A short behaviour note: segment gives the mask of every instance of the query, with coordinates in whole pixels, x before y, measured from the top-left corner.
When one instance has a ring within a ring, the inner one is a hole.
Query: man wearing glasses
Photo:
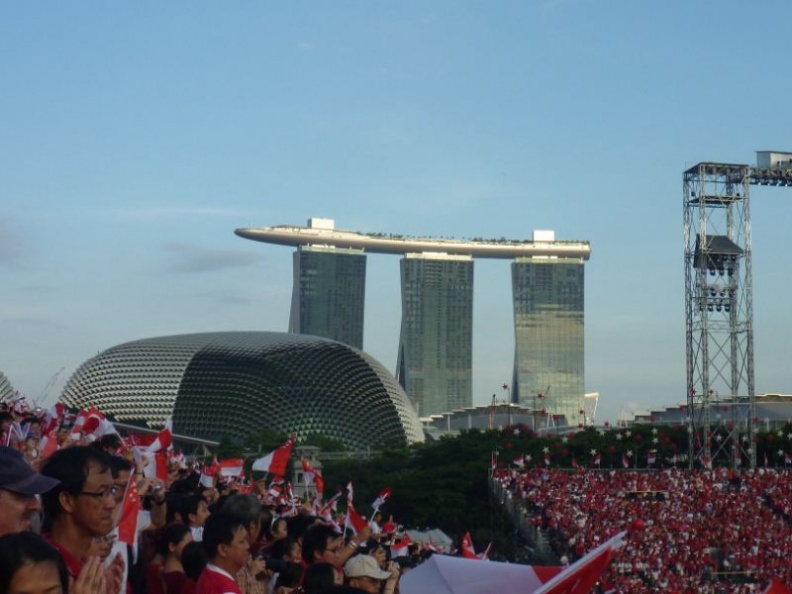
[[[72,578],[76,580],[85,562],[94,538],[106,536],[113,528],[114,512],[117,504],[115,495],[118,488],[114,483],[106,454],[94,447],[70,447],[55,452],[44,464],[40,473],[61,482],[41,497],[45,515],[44,533],[46,537],[61,554],[66,563]]]

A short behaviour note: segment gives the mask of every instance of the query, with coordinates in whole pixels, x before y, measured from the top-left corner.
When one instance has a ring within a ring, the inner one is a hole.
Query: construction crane
[[[43,389],[41,395],[38,399],[34,399],[33,403],[35,407],[39,407],[39,402],[46,403],[49,397],[49,391],[57,385],[61,377],[65,371],[65,367],[61,367],[57,372],[52,375],[47,383]]]

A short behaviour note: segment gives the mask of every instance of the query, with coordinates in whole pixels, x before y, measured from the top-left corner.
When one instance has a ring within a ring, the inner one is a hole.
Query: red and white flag
[[[74,441],[79,440],[82,434],[89,441],[93,441],[97,438],[105,434],[116,433],[114,426],[106,419],[104,414],[94,406],[90,406],[88,410],[82,410],[78,413],[71,431],[71,436]]]
[[[281,476],[285,476],[287,466],[295,441],[294,437],[290,437],[283,445],[266,455],[254,461],[252,468],[253,471],[257,471],[266,472],[273,475]]]
[[[515,465],[519,467],[522,468],[524,467],[524,457],[525,456],[521,455],[513,459],[514,466]]]
[[[303,469],[303,473],[304,481],[306,486],[313,484],[315,484],[317,493],[321,495],[324,493],[324,482],[321,473],[311,467],[308,461],[303,458],[302,457],[301,462]]]
[[[118,526],[118,539],[131,547],[134,555],[137,555],[138,525],[139,512],[142,508],[135,477],[131,476],[128,482],[122,503],[120,520]]]
[[[466,532],[463,537],[461,543],[461,551],[462,557],[468,559],[472,559],[479,560],[479,559],[475,552],[473,545],[471,536],[469,532]]]
[[[53,430],[42,436],[39,443],[39,456],[42,460],[47,458],[57,451],[59,447],[57,436],[55,431]]]
[[[170,448],[173,442],[172,435],[172,420],[168,419],[165,423],[164,427],[158,434],[154,440],[146,449],[146,453],[151,454],[158,452],[161,450]]]
[[[41,424],[41,434],[44,435],[57,430],[63,422],[66,411],[66,406],[58,401],[46,412]]]
[[[565,569],[532,593],[533,594],[588,594],[602,575],[607,567],[616,551],[623,545],[626,532],[621,532],[604,543]]]
[[[372,504],[372,508],[376,511],[385,503],[392,493],[392,490],[389,486],[380,491],[377,497]]]
[[[391,545],[390,549],[392,558],[398,557],[409,556],[409,545],[413,543],[408,533],[405,532],[400,540]]]
[[[224,459],[219,461],[219,475],[225,477],[239,477],[243,475],[244,459],[242,458],[234,458],[232,459]]]
[[[214,488],[216,479],[220,472],[220,464],[215,455],[211,464],[203,468],[200,475],[199,481],[201,485],[207,488]]]
[[[622,464],[625,469],[629,468],[630,466],[630,461],[627,455],[622,455]]]
[[[351,528],[356,535],[368,527],[368,521],[356,511],[353,505],[349,502],[347,509],[346,527]]]
[[[147,462],[143,469],[144,477],[147,478],[156,478],[166,483],[168,476],[168,465],[166,452],[162,451],[158,451],[158,452],[146,454]]]

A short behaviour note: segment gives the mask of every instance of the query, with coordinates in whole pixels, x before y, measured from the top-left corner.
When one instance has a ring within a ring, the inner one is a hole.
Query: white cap
[[[346,562],[344,570],[346,577],[350,578],[361,577],[367,577],[380,580],[384,580],[391,577],[390,572],[381,570],[376,559],[370,555],[364,554],[359,554],[352,557]]]

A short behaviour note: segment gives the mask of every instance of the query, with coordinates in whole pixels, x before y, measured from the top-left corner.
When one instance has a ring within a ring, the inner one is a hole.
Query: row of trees
[[[538,436],[526,426],[519,425],[488,431],[468,430],[455,437],[447,437],[408,447],[396,444],[387,444],[368,457],[322,459],[327,499],[350,481],[354,483],[356,504],[362,513],[383,487],[392,487],[393,494],[382,510],[386,515],[393,514],[396,520],[414,528],[438,527],[457,540],[466,532],[470,531],[476,544],[497,540],[492,527],[503,522],[492,518],[500,512],[491,503],[488,485],[488,471],[492,466],[514,468],[521,457],[523,466],[546,466],[568,468],[575,466],[605,469],[623,469],[626,461],[631,468],[646,469],[653,458],[652,467],[687,466],[688,434],[686,427],[643,424],[628,428],[588,428],[565,435]],[[787,454],[792,454],[792,424],[781,429],[757,434],[756,445],[758,465],[785,466]],[[267,452],[282,444],[287,435],[265,431],[239,444],[223,439],[218,455],[226,457]],[[318,436],[307,436],[300,442],[320,447],[324,453],[345,451],[343,443]],[[717,427],[710,436],[714,451],[721,442],[730,438],[731,432],[725,427]],[[733,462],[723,447],[722,452],[712,461],[716,465],[727,466]]]

